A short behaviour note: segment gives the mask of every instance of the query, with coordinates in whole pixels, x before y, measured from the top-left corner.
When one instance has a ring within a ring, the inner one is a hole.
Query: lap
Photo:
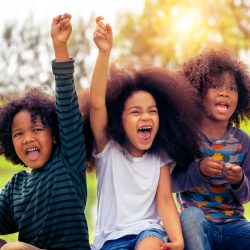
[[[222,233],[221,231],[222,237],[222,244],[224,248],[230,250],[230,249],[237,250],[237,249],[242,250],[249,250],[250,248],[250,223],[246,220],[238,220],[234,222],[225,223],[222,227]]]
[[[41,249],[29,244],[21,242],[10,242],[6,243],[6,244],[2,246],[0,250],[43,250]]]
[[[185,250],[194,249],[200,250],[205,249],[210,249],[245,250],[243,249],[250,250],[250,222],[244,219],[226,223],[218,223],[218,224],[210,222],[206,219],[204,213],[199,208],[193,207],[185,208],[181,216],[181,220],[183,231],[184,238],[185,242]]]
[[[110,240],[106,242],[105,243],[101,249],[102,250],[125,250],[144,249],[140,247],[143,246],[145,250],[145,243],[147,246],[147,239],[151,238],[150,243],[155,242],[158,246],[159,242],[167,242],[168,238],[165,232],[161,230],[155,229],[149,229],[143,231],[137,235],[127,235],[115,240]],[[137,246],[139,247],[141,248],[137,248]],[[153,240],[151,239],[154,238]]]

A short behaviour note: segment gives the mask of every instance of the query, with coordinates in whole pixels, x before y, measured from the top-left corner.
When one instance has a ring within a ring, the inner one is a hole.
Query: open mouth
[[[151,134],[152,130],[152,126],[144,126],[140,128],[139,127],[138,132],[139,138],[143,140],[147,140],[150,139]]]
[[[228,104],[224,103],[217,103],[216,106],[217,110],[221,112],[226,112],[228,110],[229,106]]]
[[[31,148],[26,150],[26,154],[29,159],[30,160],[32,161],[36,160],[39,156],[40,152],[39,148],[35,147],[33,148]]]

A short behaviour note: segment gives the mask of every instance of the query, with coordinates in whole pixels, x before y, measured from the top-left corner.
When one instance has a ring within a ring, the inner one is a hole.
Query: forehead
[[[151,93],[148,92],[143,90],[137,90],[139,91],[134,91],[127,99],[125,103],[125,107],[134,106],[150,105],[156,105],[156,102],[154,98]]]
[[[236,76],[232,73],[228,71],[225,71],[220,74],[212,77],[212,80],[216,80],[217,83],[222,84],[228,83],[235,84],[236,84],[235,77]]]
[[[27,110],[22,110],[18,112],[15,115],[13,119],[12,126],[12,127],[17,126],[21,126],[27,124],[25,125],[32,123],[42,123],[40,115],[37,115],[34,121],[32,121],[31,115],[29,111]]]

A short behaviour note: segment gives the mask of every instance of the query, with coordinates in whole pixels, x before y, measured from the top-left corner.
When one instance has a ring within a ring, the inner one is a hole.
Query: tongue
[[[138,134],[140,139],[144,140],[148,140],[150,137],[150,132],[148,131],[143,131],[145,132],[139,131]]]
[[[37,159],[39,155],[39,152],[37,151],[29,151],[31,152],[27,152],[27,157],[28,155],[29,160],[33,161]]]

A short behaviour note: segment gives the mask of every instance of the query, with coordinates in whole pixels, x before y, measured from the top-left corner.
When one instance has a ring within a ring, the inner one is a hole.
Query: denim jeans
[[[185,244],[185,250],[250,250],[250,222],[244,219],[241,219],[236,221],[224,223],[213,223],[208,221],[205,217],[204,213],[198,208],[194,207],[190,207],[183,210],[181,217],[181,221]]]
[[[136,246],[144,239],[148,237],[156,237],[160,239],[164,242],[168,242],[168,238],[165,232],[161,230],[152,228],[153,229],[148,229],[141,232],[140,234],[136,235],[128,235],[118,239],[114,240],[110,240],[106,242],[105,243],[101,249],[102,250],[132,250],[136,249]]]

